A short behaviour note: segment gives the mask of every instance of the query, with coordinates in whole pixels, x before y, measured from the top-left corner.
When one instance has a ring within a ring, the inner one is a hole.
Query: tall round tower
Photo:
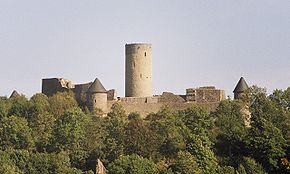
[[[134,43],[132,44],[126,44],[125,47],[126,62],[125,63],[125,96],[128,97],[145,97],[152,96],[152,60],[151,56],[152,52],[152,45],[150,44],[138,43]]]

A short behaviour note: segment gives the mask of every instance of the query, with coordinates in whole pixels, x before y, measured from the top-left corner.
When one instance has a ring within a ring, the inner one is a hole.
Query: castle
[[[185,89],[186,93],[182,95],[178,95],[168,92],[164,92],[160,95],[153,95],[152,88],[152,45],[143,43],[125,44],[125,97],[118,97],[115,89],[106,90],[98,78],[91,82],[83,84],[72,84],[71,81],[61,78],[54,78],[42,79],[42,93],[48,96],[52,96],[58,92],[71,91],[74,93],[77,101],[80,105],[84,105],[88,107],[90,111],[97,109],[101,109],[105,114],[110,112],[111,106],[115,103],[120,103],[126,111],[126,113],[137,112],[144,116],[150,113],[159,111],[162,107],[167,106],[175,110],[184,109],[191,106],[193,104],[203,106],[210,111],[214,111],[217,107],[221,100],[225,100],[225,94],[224,90],[218,89],[212,86]],[[247,87],[246,82],[241,78],[234,91],[236,99]]]

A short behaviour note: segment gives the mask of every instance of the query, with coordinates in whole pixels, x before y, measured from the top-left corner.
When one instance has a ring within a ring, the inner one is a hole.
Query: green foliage
[[[209,113],[206,109],[196,106],[177,111],[173,108],[163,107],[159,112],[150,114],[144,119],[137,113],[132,113],[128,115],[119,103],[113,104],[111,111],[105,118],[102,112],[95,111],[91,112],[85,108],[81,110],[77,105],[72,92],[59,93],[51,97],[40,94],[36,94],[29,100],[22,96],[17,96],[10,99],[0,96],[0,173],[9,174],[40,173],[47,174],[62,173],[91,174],[95,172],[97,159],[101,159],[105,166],[109,169],[109,173],[140,173],[179,174],[202,173],[233,173],[237,174],[272,173],[289,173],[290,133],[289,134],[290,120],[289,99],[290,88],[284,90],[275,90],[270,96],[266,95],[265,89],[254,86],[248,90],[241,100],[223,100],[215,112]],[[245,127],[244,116],[247,109],[251,110],[251,126]]]
[[[31,117],[30,123],[29,123],[32,130],[32,135],[34,139],[36,148],[39,152],[45,152],[49,144],[49,141],[52,137],[52,133],[55,121],[55,120],[54,116],[47,112],[46,112],[35,115],[32,119]]]
[[[50,107],[49,108],[49,112],[55,116],[57,118],[59,117],[69,110],[70,110],[78,106],[77,102],[76,102],[74,94],[71,92],[61,92],[63,93],[58,93],[49,98],[49,103]]]
[[[9,99],[9,100],[11,103],[11,108],[9,108],[8,114],[9,116],[13,115],[21,117],[23,117],[27,118],[29,114],[29,102],[27,98],[25,96],[21,95],[22,96],[17,96]]]
[[[286,139],[290,140],[290,129],[289,131],[290,123],[290,112],[289,110],[285,110],[282,106],[274,102],[264,95],[259,95],[258,97],[257,95],[255,100],[251,106],[252,119],[255,123],[255,119],[263,118],[270,122],[276,127],[281,130],[283,135]]]
[[[89,115],[85,130],[85,140],[82,145],[83,145],[83,149],[87,152],[88,157],[86,159],[86,163],[84,167],[83,168],[87,169],[87,170],[96,168],[95,167],[97,158],[103,158],[105,153],[101,150],[105,148],[105,144],[104,144],[107,134],[104,123],[104,119],[95,115]]]
[[[236,174],[234,167],[230,166],[223,166],[218,169],[218,173],[223,174]],[[239,172],[238,174],[240,174]]]
[[[52,148],[57,151],[66,150],[72,151],[76,149],[81,146],[82,141],[84,140],[85,134],[85,126],[87,122],[87,118],[86,116],[80,109],[76,108],[65,113],[56,120],[56,123],[53,130],[53,138],[51,144]]]
[[[131,154],[133,155],[125,156],[121,156],[111,164],[110,163],[109,169],[110,173],[113,174],[157,174],[158,172],[156,165],[155,166],[154,162],[142,157],[135,154]]]
[[[124,154],[124,150],[125,144],[124,145],[125,139],[125,128],[127,125],[128,121],[127,116],[125,113],[125,111],[122,106],[118,104],[114,104],[111,109],[111,111],[105,119],[104,121],[107,133],[107,135],[105,139],[105,143],[106,145],[104,149],[103,150],[105,154],[105,159],[111,162],[112,161],[118,158],[119,156]]]
[[[204,174],[205,173],[216,173],[218,167],[218,163],[214,153],[212,149],[212,143],[209,139],[208,137],[200,135],[191,135],[189,142],[187,146],[187,150],[194,156],[196,157],[198,166],[200,167]]]
[[[5,97],[0,97],[0,121],[9,114],[8,113],[9,108],[10,108],[8,99]]]
[[[132,114],[128,115],[130,116],[130,120],[125,129],[125,153],[130,155],[131,154],[137,154],[147,158],[155,156],[156,153],[158,149],[157,137],[156,139],[155,135],[156,133],[147,126],[144,120],[141,119],[140,115],[135,113],[134,115]]]
[[[236,100],[232,101],[226,100],[221,102],[216,111],[216,112],[212,114],[216,117],[216,122],[215,122],[218,130],[217,141],[215,145],[220,155],[222,155],[230,157],[230,162],[234,165],[232,162],[236,162],[234,158],[239,158],[239,156],[243,155],[245,146],[244,143],[244,139],[247,134],[247,130],[244,123],[244,118],[241,112],[242,107],[244,104],[239,101]]]
[[[248,157],[244,157],[242,160],[240,165],[238,169],[239,174],[241,174],[245,172],[247,173],[245,174],[265,174],[266,172],[261,165],[257,163],[254,159]]]
[[[180,151],[179,153],[178,151],[177,157],[175,163],[169,168],[172,168],[174,172],[174,173],[181,174],[201,174],[202,172],[202,171],[199,167],[197,163],[197,160],[193,155],[186,151]]]
[[[168,158],[174,158],[180,150],[184,150],[186,147],[186,140],[189,135],[189,130],[185,125],[183,122],[181,117],[180,117],[175,113],[171,111],[167,108],[164,108],[155,114],[152,114],[147,117],[147,119],[149,122],[150,129],[156,133],[155,138],[156,136],[156,146],[159,146],[159,150],[162,155]]]
[[[30,152],[23,150],[14,150],[10,149],[6,151],[0,151],[0,167],[0,172],[10,174],[10,173],[15,174],[21,173],[38,174],[40,173],[45,174],[58,174],[60,173],[69,174],[73,173],[78,174],[84,173],[82,171],[75,168],[71,167],[70,160],[67,154],[63,152],[57,153],[50,153],[52,154],[44,153],[36,153]]]
[[[289,110],[290,108],[290,87],[289,87],[285,90],[279,90],[277,89],[272,92],[274,93],[270,95],[270,99],[278,105],[287,110]]]
[[[0,173],[3,174],[24,174],[24,172],[20,170],[10,158],[9,154],[3,151],[0,151]]]
[[[200,135],[204,135],[209,136],[209,130],[213,128],[214,124],[213,118],[210,115],[206,109],[193,105],[193,106],[184,110],[181,110],[178,115],[178,116],[182,118],[185,125],[190,129],[191,133]]]
[[[281,158],[285,156],[285,152],[286,142],[282,135],[281,131],[277,128],[270,122],[262,118],[256,118],[250,130],[246,142],[247,140],[247,146],[251,154],[255,159],[261,163],[266,170],[270,172],[274,172],[278,170],[279,166],[279,162]]]
[[[207,111],[203,108],[195,106],[186,109],[179,112],[179,118],[180,116],[183,120],[185,124],[190,131],[190,133],[187,142],[187,151],[191,153],[196,159],[197,163],[199,167],[202,171],[204,173],[216,173],[216,172],[218,165],[217,160],[214,153],[212,149],[213,143],[210,139],[210,132],[209,130],[213,128],[214,124],[213,119]]]
[[[13,116],[9,116],[11,117],[6,117],[1,120],[0,125],[0,146],[3,151],[4,148],[4,150],[11,147],[17,149],[31,149],[34,145],[34,143],[31,134],[31,130],[28,126],[28,123],[26,119],[21,117]]]

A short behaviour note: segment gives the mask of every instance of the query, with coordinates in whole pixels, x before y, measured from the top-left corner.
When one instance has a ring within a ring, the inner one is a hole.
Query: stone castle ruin
[[[214,111],[220,102],[220,101],[225,100],[225,90],[217,89],[213,86],[190,88],[186,89],[186,93],[182,95],[174,94],[170,92],[164,92],[160,95],[153,95],[152,82],[152,44],[134,43],[125,45],[125,63],[125,97],[118,97],[115,89],[106,90],[98,78],[91,82],[83,84],[74,84],[70,81],[62,78],[54,78],[42,79],[42,93],[48,96],[52,96],[58,92],[71,91],[75,94],[76,99],[79,104],[87,106],[92,111],[98,108],[102,110],[105,114],[109,112],[111,107],[114,103],[120,103],[124,108],[127,113],[136,112],[140,113],[143,117],[152,112],[158,112],[162,107],[167,106],[176,110],[188,108],[193,104],[203,106],[210,111]],[[238,87],[237,93],[241,93],[243,89]]]

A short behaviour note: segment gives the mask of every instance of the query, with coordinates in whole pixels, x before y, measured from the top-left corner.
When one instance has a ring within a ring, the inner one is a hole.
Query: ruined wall
[[[111,89],[107,91],[107,100],[117,100],[117,93],[115,89]]]
[[[74,87],[71,82],[71,81],[61,78],[49,78],[47,79],[42,79],[42,93],[48,96],[51,96],[57,93],[58,92],[63,92],[68,91]]]
[[[214,102],[221,101],[225,99],[225,94],[224,90],[216,89],[215,87],[211,86],[207,87],[193,88],[186,89],[186,100],[188,101],[192,101],[198,103],[209,103]]]
[[[86,93],[89,87],[91,86],[92,82],[88,82],[90,83],[80,84],[75,85],[75,88],[71,90],[74,92],[77,102],[82,105],[86,103]]]
[[[152,92],[152,67],[151,48],[152,44],[126,44],[125,49],[126,60],[125,65],[125,96],[128,97],[148,97],[153,95]]]

